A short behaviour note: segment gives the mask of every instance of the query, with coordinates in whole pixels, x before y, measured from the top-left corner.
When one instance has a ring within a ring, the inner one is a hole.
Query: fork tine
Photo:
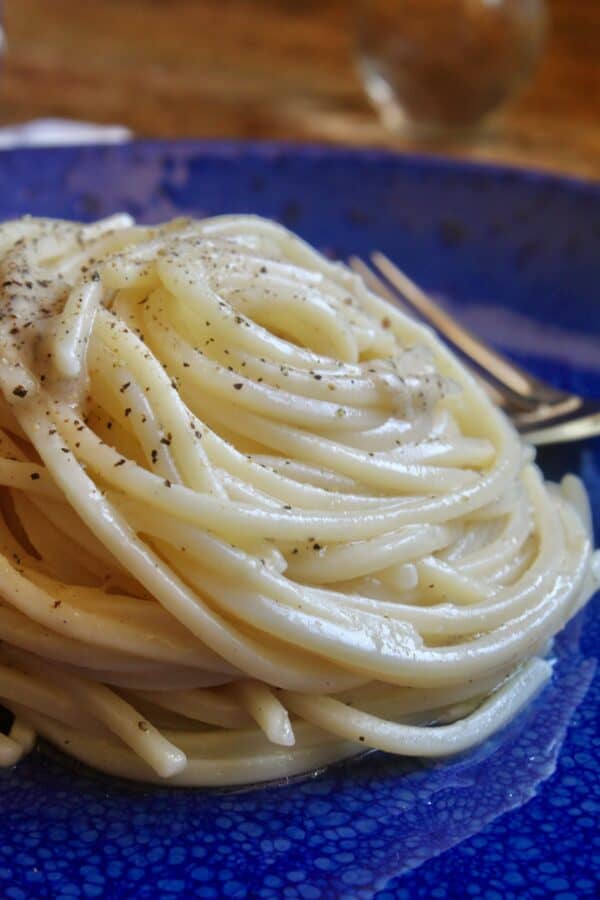
[[[406,314],[412,318],[417,318],[412,308],[405,303],[400,295],[396,290],[392,291],[361,258],[352,255],[348,261],[351,268],[362,277],[366,285],[375,293],[388,300],[393,304],[401,307]],[[503,407],[508,406],[509,398],[492,382],[487,380],[478,369],[471,366],[466,363],[469,370],[496,405]],[[530,408],[528,403],[525,408]],[[519,404],[521,409],[523,404]]]
[[[373,263],[376,268],[402,296],[405,303],[415,310],[441,334],[499,384],[510,391],[512,395],[509,399],[523,406],[535,406],[541,401],[550,403],[564,399],[565,394],[531,375],[493,349],[469,330],[457,322],[440,307],[390,260],[380,252],[374,252],[371,257]]]
[[[383,297],[393,304],[401,306],[402,310],[412,318],[416,318],[414,311],[411,307],[404,302],[404,299],[395,288],[392,292],[387,284],[360,258],[356,256],[351,256],[348,261],[350,266],[356,273],[360,275],[369,289]]]
[[[361,276],[369,288],[395,305],[399,305],[413,317],[416,309],[426,321],[433,326],[463,352],[472,373],[491,396],[495,403],[505,407],[517,428],[528,442],[538,445],[567,442],[600,435],[600,402],[586,399],[557,390],[510,363],[453,320],[415,285],[381,253],[372,255],[373,265],[388,278],[387,283],[362,260],[354,255],[349,260],[350,267]],[[529,395],[523,397],[508,386],[471,354],[448,333],[445,323],[450,324],[452,333],[465,334],[488,354],[498,358],[510,371],[514,370],[528,382]],[[534,387],[538,389],[537,396],[533,391]]]
[[[535,406],[532,398],[524,398],[502,382],[497,379],[465,353],[466,359],[466,364],[471,373],[490,396],[495,404],[507,409],[530,410]],[[401,308],[409,316],[418,321],[423,321],[422,317],[417,316],[413,307],[407,303],[405,298],[394,285],[391,289],[360,257],[352,256],[349,260],[349,264],[354,271],[361,275],[366,285],[375,293]]]

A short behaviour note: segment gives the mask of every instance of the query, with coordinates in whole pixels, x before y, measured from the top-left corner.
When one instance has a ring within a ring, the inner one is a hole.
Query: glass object
[[[530,73],[542,47],[545,28],[545,9],[543,0],[357,0],[357,49],[359,65],[366,91],[388,127],[424,136],[471,129],[513,95]]]

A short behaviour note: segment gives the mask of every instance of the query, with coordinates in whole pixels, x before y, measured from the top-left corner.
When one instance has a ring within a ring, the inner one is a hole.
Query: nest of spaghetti
[[[141,227],[122,214],[90,225],[26,217],[0,226],[0,638],[0,700],[15,716],[9,734],[0,734],[0,765],[13,765],[41,736],[90,766],[131,779],[189,785],[237,785],[270,780],[316,769],[370,748],[412,756],[444,756],[476,745],[505,724],[537,693],[552,672],[544,656],[552,638],[596,589],[590,519],[585,491],[574,476],[548,485],[509,421],[434,335],[368,291],[359,277],[272,222],[245,215]]]

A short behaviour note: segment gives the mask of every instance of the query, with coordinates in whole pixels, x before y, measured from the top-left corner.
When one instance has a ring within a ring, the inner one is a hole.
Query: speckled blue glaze
[[[476,751],[448,761],[424,764],[373,754],[305,781],[244,792],[221,793],[140,787],[98,775],[42,747],[15,770],[0,773],[0,896],[16,900],[35,898],[299,898],[303,900],[473,897],[495,900],[547,897],[568,900],[596,895],[600,874],[599,685],[596,657],[600,643],[599,598],[556,640],[556,670],[550,687],[515,722]],[[0,153],[0,218],[32,213],[90,219],[124,208],[149,223],[183,213],[256,212],[279,219],[337,257],[381,248],[471,324],[538,373],[559,385],[600,396],[600,304],[596,293],[600,272],[600,187],[509,170],[381,154],[266,145],[145,143],[119,147]],[[591,493],[600,534],[600,441],[540,453],[545,470],[557,476],[567,469],[580,471]]]

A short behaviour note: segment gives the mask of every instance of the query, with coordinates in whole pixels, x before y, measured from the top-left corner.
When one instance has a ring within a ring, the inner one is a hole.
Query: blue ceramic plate
[[[42,747],[14,770],[0,773],[0,896],[16,900],[50,897],[166,898],[405,898],[481,897],[487,900],[553,896],[565,900],[593,895],[600,869],[597,706],[600,696],[600,679],[596,672],[600,619],[597,602],[567,627],[556,643],[558,661],[552,683],[529,709],[505,730],[474,752],[439,763],[408,762],[380,754],[335,767],[309,780],[244,792],[221,793],[133,786],[91,772]],[[125,209],[146,223],[186,214],[201,216],[225,212],[256,212],[279,219],[319,247],[339,257],[381,248],[428,289],[440,295],[461,318],[536,372],[560,386],[600,397],[600,187],[510,170],[374,153],[261,145],[160,142],[105,148],[16,151],[0,154],[0,218],[32,214],[90,219]],[[594,442],[540,453],[546,472],[579,471],[590,490],[600,534],[600,444]]]

